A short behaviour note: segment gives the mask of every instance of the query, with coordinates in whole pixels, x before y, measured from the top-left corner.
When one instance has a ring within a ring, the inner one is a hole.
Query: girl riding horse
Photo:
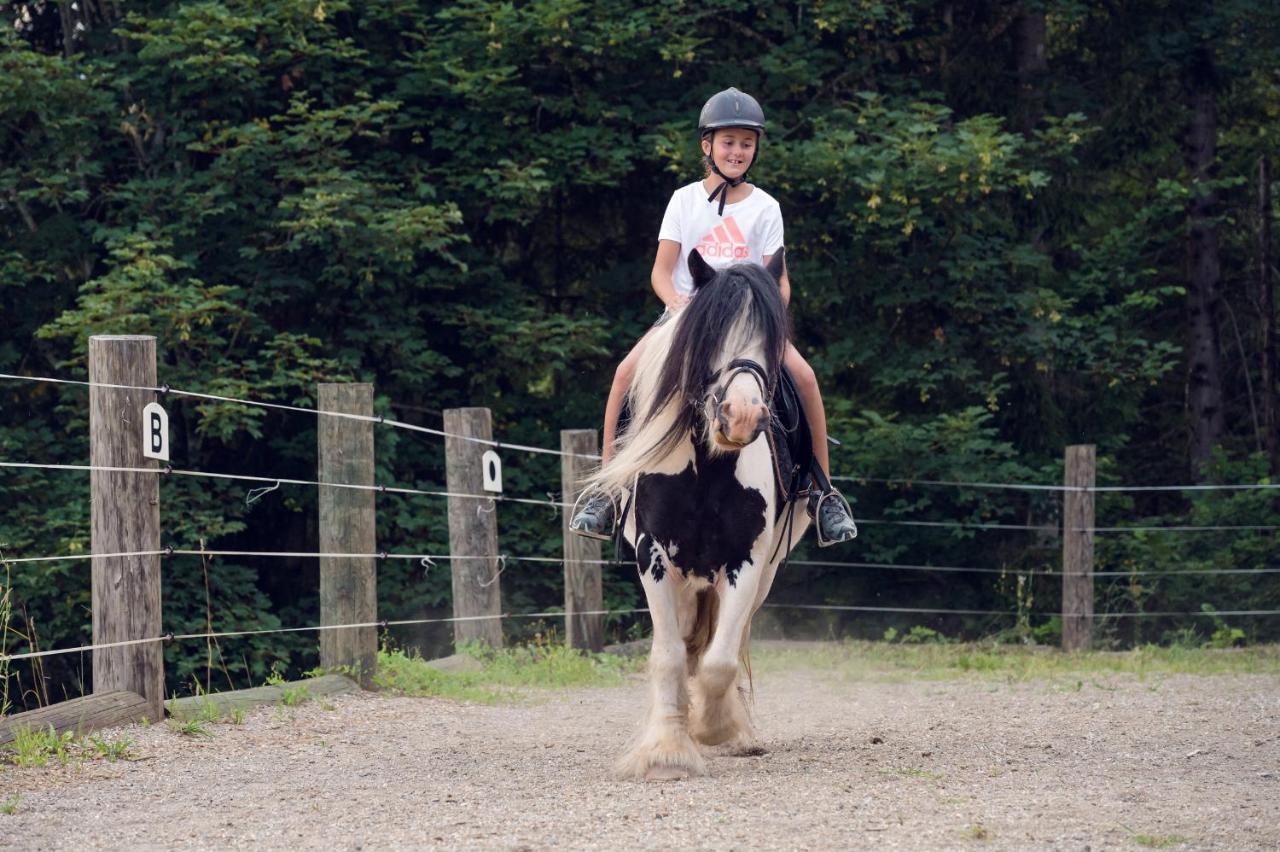
[[[700,112],[699,129],[706,168],[705,178],[677,190],[670,200],[661,228],[651,284],[666,308],[659,324],[685,306],[694,292],[692,277],[680,260],[695,250],[707,264],[718,269],[746,260],[765,265],[782,253],[783,225],[779,204],[765,191],[746,182],[747,173],[755,161],[758,145],[765,129],[764,115],[756,99],[731,87],[711,97]],[[818,540],[822,546],[848,540],[857,532],[846,502],[830,484],[825,411],[814,371],[790,342],[786,343],[783,360],[797,387],[813,440],[815,493],[809,509],[817,521]],[[619,415],[637,365],[653,333],[653,329],[636,344],[617,369],[606,407],[602,456],[606,467],[612,458]],[[586,535],[609,538],[619,509],[607,494],[595,493],[571,521],[571,529]],[[784,266],[777,281],[784,308],[790,299],[790,285]]]

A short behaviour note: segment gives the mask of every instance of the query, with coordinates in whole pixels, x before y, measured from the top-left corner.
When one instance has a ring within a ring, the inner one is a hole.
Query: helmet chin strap
[[[718,215],[723,216],[724,209],[726,204],[730,189],[744,183],[756,157],[756,152],[753,151],[751,162],[739,177],[731,179],[724,175],[715,163],[714,158],[711,154],[706,154],[705,159],[709,167],[714,174],[721,178],[723,182],[712,191],[708,197],[708,203],[713,202],[719,197]],[[711,136],[714,143],[714,131]]]

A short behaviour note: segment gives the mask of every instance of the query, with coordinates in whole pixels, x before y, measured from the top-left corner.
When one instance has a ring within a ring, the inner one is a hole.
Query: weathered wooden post
[[[365,624],[376,621],[376,560],[368,556],[321,556],[320,561],[320,599],[321,625]],[[319,486],[319,545],[322,553],[375,554],[376,550],[375,495],[371,490]],[[374,422],[320,414],[318,426],[318,481],[372,486],[374,482]],[[352,670],[362,686],[369,686],[376,668],[377,634],[375,626],[320,631],[321,666],[326,669],[346,668]],[[373,385],[365,383],[319,383],[318,406],[321,411],[373,416]]]
[[[572,533],[569,528],[573,505],[580,492],[580,482],[591,470],[593,459],[598,453],[598,439],[595,429],[561,430],[562,470],[562,495],[566,505],[562,514],[565,584],[566,641],[569,646],[599,652],[603,647],[602,615],[598,614],[585,615],[580,613],[602,611],[601,546],[599,541]]]
[[[1096,463],[1094,445],[1073,445],[1066,448],[1064,461],[1063,532],[1062,648],[1068,651],[1089,649],[1092,638],[1094,603],[1093,570],[1094,558],[1095,494],[1094,490]]]
[[[151,336],[92,336],[89,345],[90,410],[90,462],[93,467],[154,468],[157,462],[144,457],[144,406],[155,401],[155,391],[99,387],[103,384],[155,387],[156,383],[156,338]],[[153,638],[161,636],[161,596],[159,555],[122,557],[95,557],[92,561],[92,634],[94,644]],[[96,470],[91,471],[91,544],[94,554],[160,551],[159,474]],[[134,692],[146,701],[145,715],[156,722],[163,718],[164,677],[162,644],[156,641],[93,650],[93,693]]]
[[[448,500],[448,510],[454,616],[464,620],[454,622],[455,644],[478,639],[495,647],[502,646],[501,601],[496,516],[496,502],[492,500],[450,496]],[[482,457],[488,446],[481,441],[492,441],[492,418],[488,408],[460,408],[444,410],[447,488],[451,494],[482,495],[484,478]]]

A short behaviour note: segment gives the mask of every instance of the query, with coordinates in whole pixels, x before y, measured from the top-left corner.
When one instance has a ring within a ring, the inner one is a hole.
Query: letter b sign
[[[159,403],[153,402],[145,406],[143,410],[143,453],[145,457],[168,461],[169,457],[168,425],[167,414]]]

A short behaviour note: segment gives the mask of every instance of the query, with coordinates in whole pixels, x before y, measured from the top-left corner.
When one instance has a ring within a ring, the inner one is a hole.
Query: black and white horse
[[[653,622],[653,641],[649,670],[651,701],[644,728],[617,766],[619,776],[657,780],[704,774],[707,766],[698,745],[723,745],[736,754],[761,753],[739,680],[741,659],[745,664],[751,618],[768,594],[779,562],[810,522],[803,505],[786,501],[776,487],[769,404],[780,373],[789,326],[778,283],[784,264],[781,250],[767,268],[745,263],[716,272],[694,251],[688,256],[696,293],[684,309],[650,333],[628,396],[634,417],[609,465],[592,482],[618,497],[623,513],[621,534],[634,551]]]

